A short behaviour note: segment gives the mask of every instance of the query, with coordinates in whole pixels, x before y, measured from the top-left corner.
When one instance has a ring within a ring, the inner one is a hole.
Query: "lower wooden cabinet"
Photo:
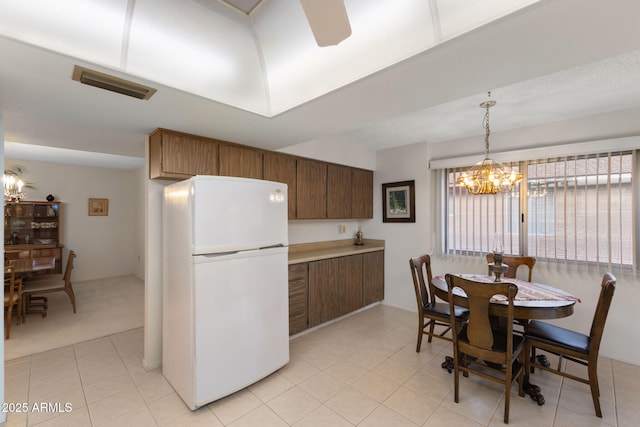
[[[333,319],[339,316],[339,270],[340,258],[325,259],[327,260],[314,261],[309,263],[309,326],[312,327]]]
[[[316,326],[383,299],[384,295],[384,250],[366,253],[332,258],[289,265],[289,310],[290,336],[307,328]]]
[[[377,251],[363,254],[363,288],[364,306],[384,299],[384,251]]]
[[[356,310],[364,306],[363,293],[363,255],[352,255],[339,258],[338,284],[338,317]]]

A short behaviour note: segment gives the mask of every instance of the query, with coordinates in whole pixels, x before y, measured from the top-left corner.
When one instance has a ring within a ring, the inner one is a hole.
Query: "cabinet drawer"
[[[308,264],[305,263],[301,264],[289,265],[289,336],[298,333],[308,328]]]
[[[306,283],[308,280],[308,263],[301,263],[299,264],[293,264],[289,265],[289,283],[296,282],[302,282]]]

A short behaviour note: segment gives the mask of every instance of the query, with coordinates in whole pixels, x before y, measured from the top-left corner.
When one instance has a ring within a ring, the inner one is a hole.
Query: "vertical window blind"
[[[539,259],[554,260],[560,262],[604,266],[611,271],[615,265],[621,268],[635,266],[634,243],[634,216],[633,179],[635,169],[634,154],[631,150],[590,155],[569,156],[516,163],[510,164],[524,174],[523,182],[511,192],[492,195],[471,195],[462,187],[456,186],[456,179],[466,168],[446,169],[446,217],[445,252],[456,254],[482,254],[492,250],[493,239],[496,234],[503,239],[505,252],[533,256]]]

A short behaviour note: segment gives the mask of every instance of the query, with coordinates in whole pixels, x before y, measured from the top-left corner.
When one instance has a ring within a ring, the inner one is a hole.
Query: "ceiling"
[[[443,0],[345,0],[353,35],[337,46],[318,48],[298,1],[264,0],[69,0],[26,0],[0,3],[0,100],[3,110],[7,157],[62,161],[83,158],[79,151],[91,153],[94,164],[128,168],[142,163],[145,137],[155,128],[163,127],[269,149],[278,149],[306,142],[332,140],[376,150],[421,142],[438,143],[479,135],[478,153],[482,151],[482,112],[478,107],[490,89],[498,104],[492,111],[492,133],[623,111],[640,127],[640,1],[610,0],[604,8],[599,0],[519,0],[505,1]],[[150,100],[139,100],[81,84],[70,79],[75,64],[157,88]]]

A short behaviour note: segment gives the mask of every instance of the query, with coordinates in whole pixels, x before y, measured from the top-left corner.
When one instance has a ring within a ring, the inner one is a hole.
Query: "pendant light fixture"
[[[511,191],[514,185],[522,180],[522,174],[514,170],[510,167],[502,163],[489,158],[489,138],[490,134],[489,109],[496,105],[496,101],[490,99],[480,104],[480,107],[486,109],[483,121],[483,126],[485,129],[485,158],[468,169],[456,180],[457,184],[465,187],[472,195],[485,194],[496,194],[498,191],[503,192],[507,192]],[[489,99],[492,92],[488,92]]]

